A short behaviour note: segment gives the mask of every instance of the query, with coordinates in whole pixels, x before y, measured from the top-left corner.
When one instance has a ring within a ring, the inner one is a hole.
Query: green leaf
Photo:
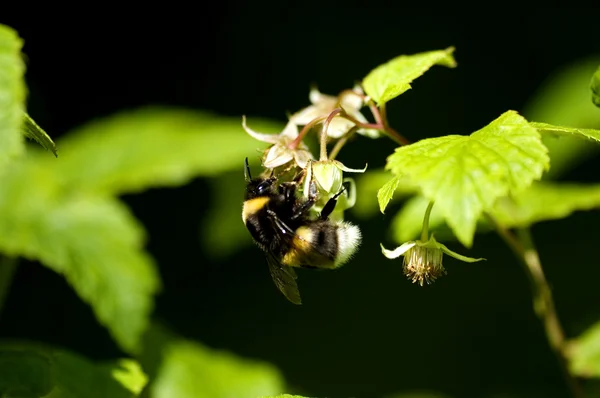
[[[21,52],[23,42],[14,29],[0,23],[0,165],[4,166],[9,159],[21,154],[24,146],[20,128],[22,124],[22,116],[25,111],[26,87],[24,79],[25,67]]]
[[[487,126],[469,136],[452,135],[424,140],[396,149],[395,153],[388,157],[386,168],[399,177],[407,177],[421,189],[423,196],[435,203],[461,243],[467,247],[471,246],[477,221],[483,211],[491,209],[497,198],[525,188],[535,180],[541,178],[543,171],[550,166],[546,148],[541,142],[540,135],[525,119],[513,111],[507,111]]]
[[[355,205],[351,210],[355,214],[362,218],[366,218],[370,217],[380,209],[378,202],[378,194],[383,185],[390,181],[391,176],[390,172],[383,169],[372,170],[356,176],[357,198]],[[416,189],[407,179],[398,179],[399,183],[394,192],[392,192],[392,197],[388,203],[404,198],[415,193]]]
[[[27,114],[25,112],[23,124],[21,128],[22,133],[28,138],[34,140],[44,148],[51,151],[57,158],[58,154],[55,144],[48,134]]]
[[[149,388],[152,398],[243,398],[277,394],[284,390],[283,379],[277,369],[266,363],[242,358],[228,352],[211,349],[197,342],[179,338],[160,326],[155,326],[150,331],[145,341],[145,350],[141,358],[144,369],[148,369],[151,381]]]
[[[124,358],[115,362],[104,365],[104,367],[108,368],[113,378],[119,382],[124,387],[136,396],[140,394],[148,382],[148,378],[142,369],[139,363],[129,358]]]
[[[541,134],[551,134],[557,136],[572,136],[577,138],[581,138],[588,139],[595,142],[600,143],[600,130],[590,129],[586,129],[571,127],[561,126],[557,126],[545,123],[535,122],[531,122],[530,125],[538,130]]]
[[[494,207],[492,213],[505,227],[526,227],[541,221],[561,219],[566,217],[576,211],[589,210],[600,207],[600,185],[590,185],[543,182],[538,182],[511,197],[500,198]]]
[[[400,95],[411,88],[411,82],[422,75],[428,70],[435,65],[441,65],[452,68],[456,67],[456,62],[453,56],[454,47],[450,47],[446,49],[420,53],[411,55],[401,55],[379,66],[370,72],[363,80],[363,87],[367,95],[379,105],[383,104]]]
[[[600,378],[600,321],[587,330],[577,338],[570,341],[568,347],[569,368],[576,375],[587,378]]]
[[[527,103],[522,113],[528,120],[534,120],[559,126],[568,126],[578,128],[591,128],[600,129],[600,113],[590,100],[590,93],[589,89],[590,77],[597,68],[600,61],[598,56],[579,60],[574,63],[561,68],[547,78],[546,81]],[[548,179],[557,178],[592,156],[600,152],[600,147],[575,137],[548,135],[543,135],[542,139],[549,151],[552,166],[543,178]]]
[[[590,85],[590,88],[592,92],[592,102],[598,107],[600,107],[600,66],[599,66],[592,78]]]
[[[158,292],[160,282],[153,260],[144,252],[145,236],[143,228],[124,205],[115,199],[83,195],[74,190],[63,191],[63,187],[55,183],[60,180],[55,171],[59,168],[44,167],[47,156],[33,156],[29,150],[23,160],[11,164],[3,177],[0,198],[0,251],[9,256],[21,256],[39,261],[44,265],[63,275],[83,300],[91,305],[99,321],[108,328],[121,347],[129,352],[134,352],[141,335],[145,328],[153,306],[153,296]]]
[[[385,209],[392,198],[400,182],[400,178],[394,177],[382,186],[377,193],[377,197],[379,205],[380,211],[382,213],[384,213]]]
[[[253,139],[242,129],[241,118],[226,118],[204,112],[167,108],[150,107],[125,112],[81,126],[59,142],[62,154],[58,173],[66,184],[81,190],[105,194],[117,194],[139,192],[151,187],[181,185],[198,176],[215,176],[225,171],[235,169],[243,173],[243,162],[245,157],[259,156],[259,150],[264,148],[265,144]],[[278,124],[256,121],[252,121],[252,126],[263,131],[277,131]]]
[[[122,372],[118,367],[112,365],[94,363],[83,357],[66,351],[36,344],[14,343],[4,344],[0,347],[0,396],[20,397],[77,398],[81,397],[92,398],[100,397],[123,398],[137,397],[139,394],[130,390],[115,377],[115,373]],[[136,363],[131,360],[126,360],[130,363]],[[136,366],[139,370],[139,365],[129,365]]]

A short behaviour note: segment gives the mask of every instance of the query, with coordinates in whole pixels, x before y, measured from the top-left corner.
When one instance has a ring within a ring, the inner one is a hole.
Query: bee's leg
[[[309,192],[308,199],[297,208],[295,209],[294,213],[291,217],[292,221],[302,216],[311,209],[316,201],[317,193],[317,187],[316,182],[312,181],[309,184]]]
[[[323,208],[320,215],[320,219],[325,220],[329,217],[329,216],[334,210],[337,203],[337,198],[347,189],[344,185],[341,190],[328,201]]]

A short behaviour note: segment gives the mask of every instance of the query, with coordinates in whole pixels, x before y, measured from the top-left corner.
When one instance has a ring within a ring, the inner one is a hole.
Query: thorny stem
[[[320,138],[320,161],[324,161],[328,159],[327,152],[327,132],[330,124],[334,117],[343,112],[342,108],[338,107],[333,110],[326,119],[324,124],[322,130]]]
[[[333,148],[330,152],[329,154],[329,158],[330,160],[334,160],[337,156],[341,149],[351,137],[355,134],[359,127],[357,126],[353,126],[347,133],[338,140]]]
[[[497,232],[510,248],[523,266],[530,282],[532,293],[535,313],[543,324],[548,341],[557,358],[564,377],[573,397],[580,398],[584,397],[582,389],[574,376],[570,373],[566,356],[566,339],[555,308],[552,293],[544,274],[538,252],[535,247],[530,232],[528,228],[519,229],[516,236],[503,226],[492,216],[486,213],[486,217],[495,228]]]
[[[12,257],[2,256],[0,259],[0,316],[12,282],[18,265],[17,259]]]
[[[326,117],[319,117],[314,119],[305,125],[300,132],[297,138],[289,144],[288,148],[292,150],[298,149],[297,148],[304,138],[310,129],[316,124],[326,119]]]
[[[429,240],[429,231],[428,233],[430,215],[434,204],[434,201],[430,201],[426,210],[424,217],[421,236],[421,242],[425,242]]]

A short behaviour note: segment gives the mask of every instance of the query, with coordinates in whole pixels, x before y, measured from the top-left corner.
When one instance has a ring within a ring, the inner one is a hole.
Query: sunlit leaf
[[[0,250],[10,256],[21,256],[38,261],[64,276],[82,299],[91,305],[99,321],[106,326],[122,348],[128,351],[135,351],[138,341],[146,326],[149,315],[153,307],[153,298],[159,287],[159,279],[152,259],[144,252],[145,236],[143,228],[124,205],[115,199],[89,196],[73,191],[63,191],[57,184],[56,169],[43,167],[46,156],[27,155],[27,161],[11,164],[3,177],[0,195]]]
[[[502,224],[508,227],[525,227],[541,221],[565,218],[576,211],[600,208],[600,185],[569,184],[565,183],[538,182],[526,189],[517,193],[510,198],[500,198],[495,206],[492,213]]]
[[[545,123],[535,122],[531,122],[530,125],[537,129],[540,133],[545,134],[551,134],[557,136],[569,136],[586,139],[593,141],[600,144],[600,130],[592,129],[586,129],[571,127],[561,126],[557,126]]]
[[[400,95],[411,88],[411,82],[422,75],[428,70],[435,65],[441,65],[452,68],[456,66],[456,62],[453,56],[454,47],[450,47],[444,50],[431,51],[410,55],[401,55],[374,69],[364,78],[362,85],[366,94],[378,104],[382,104]]]
[[[600,321],[592,326],[577,338],[570,341],[568,353],[569,361],[569,366],[572,372],[580,377],[595,378],[600,378]]]
[[[145,348],[141,361],[144,369],[148,369],[151,381],[149,388],[152,398],[238,398],[253,397],[278,394],[285,390],[282,376],[274,367],[266,363],[239,357],[229,352],[211,349],[197,342],[177,337],[163,327],[155,326],[150,331],[145,342]]]
[[[148,382],[148,378],[138,362],[129,358],[125,358],[119,360],[114,363],[110,363],[103,366],[110,370],[112,377],[120,383],[124,387],[136,396],[140,394]]]
[[[400,178],[394,177],[387,182],[381,187],[377,193],[377,197],[379,205],[380,212],[384,213],[386,208],[390,201],[393,197],[395,191],[400,183]]]
[[[600,107],[600,66],[599,66],[592,78],[590,85],[590,88],[592,92],[592,102],[598,107]]]
[[[383,169],[373,170],[356,176],[357,198],[355,205],[352,210],[356,215],[362,218],[366,218],[371,216],[380,209],[378,201],[378,193],[383,186],[391,180],[393,176],[390,172]],[[416,188],[406,179],[399,179],[399,182],[394,192],[390,202],[401,199],[416,192]]]
[[[25,111],[26,87],[24,80],[25,66],[21,52],[23,42],[14,29],[0,23],[0,165],[4,166],[10,158],[20,154],[23,148],[23,138],[20,132],[20,128],[22,124],[22,116]]]
[[[528,102],[522,113],[527,119],[559,126],[568,126],[577,128],[600,129],[600,113],[590,100],[590,78],[600,63],[600,58],[596,56],[579,60],[558,70],[552,74]],[[548,147],[551,160],[551,169],[544,175],[545,179],[555,178],[563,174],[600,151],[600,147],[575,137],[548,135],[542,135],[542,141]]]
[[[421,188],[423,196],[435,203],[461,243],[468,247],[471,246],[477,221],[483,211],[490,209],[497,198],[527,187],[535,180],[540,178],[544,170],[548,168],[549,161],[546,149],[541,142],[540,135],[525,119],[513,111],[508,111],[485,127],[469,136],[452,135],[424,140],[396,149],[395,153],[389,156],[386,167],[399,177],[405,176]]]
[[[64,183],[83,191],[116,194],[138,192],[151,187],[181,185],[198,176],[214,176],[228,170],[243,170],[244,157],[259,157],[266,144],[253,139],[242,129],[241,118],[227,118],[203,112],[170,108],[145,108],[125,112],[89,123],[73,131],[57,143],[61,150],[61,159],[58,174],[62,176]],[[263,121],[253,121],[252,126],[263,131],[278,131],[279,125]]]
[[[114,375],[116,367],[92,362],[85,358],[67,351],[40,345],[13,342],[0,346],[0,396],[7,397],[77,398],[81,397],[98,398],[102,397],[127,398],[137,397],[138,393],[133,392],[120,382]]]
[[[34,140],[44,148],[52,152],[56,156],[58,156],[56,146],[52,139],[29,115],[25,113],[23,121],[21,128],[22,133],[28,138]]]

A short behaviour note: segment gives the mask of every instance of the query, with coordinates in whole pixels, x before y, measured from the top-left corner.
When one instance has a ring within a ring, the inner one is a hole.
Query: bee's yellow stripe
[[[289,266],[298,266],[304,260],[306,260],[307,253],[310,253],[311,248],[311,244],[313,237],[313,232],[309,228],[303,227],[299,227],[295,232],[295,236],[294,236],[290,250],[286,253],[282,259],[282,263]]]
[[[255,198],[245,201],[243,206],[242,217],[244,224],[246,223],[246,218],[258,212],[269,202],[270,198],[266,196],[260,197]]]

